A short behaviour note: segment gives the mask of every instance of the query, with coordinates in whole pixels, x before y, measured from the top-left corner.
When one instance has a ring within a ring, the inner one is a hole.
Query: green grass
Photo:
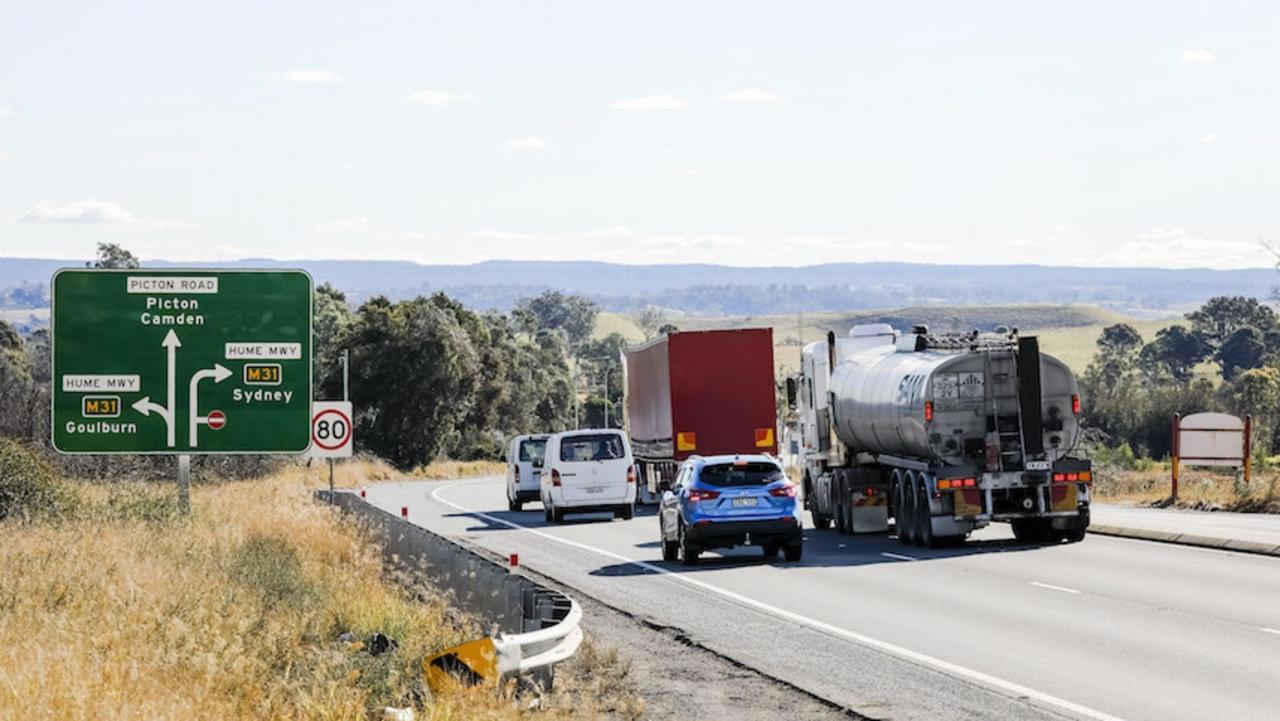
[[[638,343],[644,341],[644,334],[635,323],[630,315],[606,311],[598,314],[592,336],[596,339],[602,339],[613,333],[619,333],[630,343]]]

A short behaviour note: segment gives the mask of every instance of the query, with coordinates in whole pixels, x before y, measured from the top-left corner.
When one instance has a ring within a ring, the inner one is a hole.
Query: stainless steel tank
[[[1022,429],[1016,356],[1011,347],[914,350],[907,344],[869,348],[838,360],[829,385],[834,403],[833,418],[836,435],[854,451],[901,456],[954,465],[988,465],[989,446]],[[1072,372],[1061,360],[1039,353],[1042,426],[1044,456],[1050,461],[1066,455],[1078,437],[1079,390]]]

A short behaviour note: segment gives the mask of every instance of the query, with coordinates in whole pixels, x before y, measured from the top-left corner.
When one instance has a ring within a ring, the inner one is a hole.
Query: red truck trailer
[[[776,406],[772,329],[751,329],[674,332],[624,351],[625,405],[624,423],[641,476],[639,487],[641,502],[656,503],[661,479],[671,480],[679,463],[691,456],[737,453],[777,453]]]

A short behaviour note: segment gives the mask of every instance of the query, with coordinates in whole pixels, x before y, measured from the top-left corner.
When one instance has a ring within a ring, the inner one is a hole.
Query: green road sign
[[[62,453],[222,454],[231,453],[301,453],[310,444],[312,280],[304,271],[170,270],[85,270],[60,270],[52,280],[53,379],[52,384],[52,436],[54,447]]]

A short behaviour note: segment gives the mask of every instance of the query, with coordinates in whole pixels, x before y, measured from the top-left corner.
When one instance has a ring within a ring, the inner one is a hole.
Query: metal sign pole
[[[349,350],[344,350],[342,354],[341,359],[343,370],[343,401],[350,401],[349,392]]]
[[[1180,449],[1180,424],[1181,414],[1175,414],[1173,418],[1173,432],[1172,449],[1171,472],[1171,501],[1176,504],[1178,496],[1179,457]]]
[[[177,456],[178,462],[178,494],[180,510],[184,514],[189,514],[190,510],[190,468],[191,456],[186,454],[181,454]]]
[[[331,505],[336,503],[335,496],[334,469],[334,458],[328,458],[329,482],[329,500]]]

